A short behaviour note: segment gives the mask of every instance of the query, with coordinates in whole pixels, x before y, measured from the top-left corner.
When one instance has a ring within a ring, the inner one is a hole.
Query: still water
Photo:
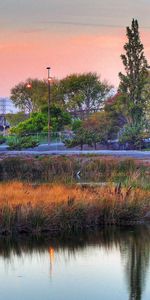
[[[31,240],[23,239],[18,241],[0,240],[0,300],[95,300],[125,300],[129,299],[142,300],[140,299],[149,300],[150,298],[150,228],[146,227],[137,227],[139,228],[118,229],[114,228],[102,230],[98,232],[71,238],[66,238],[59,241],[41,240]]]

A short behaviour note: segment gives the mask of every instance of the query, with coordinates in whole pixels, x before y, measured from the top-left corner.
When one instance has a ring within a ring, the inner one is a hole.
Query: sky
[[[133,18],[137,18],[139,22],[141,37],[145,50],[146,57],[150,64],[150,0],[66,0],[0,0],[0,97],[10,96],[10,89],[19,82],[25,80],[30,77],[42,79],[47,77],[47,66],[51,66],[51,76],[58,78],[62,78],[71,73],[96,72],[100,75],[102,80],[106,79],[110,83],[117,87],[118,83],[118,72],[123,70],[120,54],[123,53],[123,46],[126,40],[126,26],[130,25]]]

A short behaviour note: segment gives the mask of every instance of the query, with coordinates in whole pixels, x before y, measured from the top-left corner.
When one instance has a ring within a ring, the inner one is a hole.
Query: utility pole
[[[51,95],[51,83],[50,85],[51,81],[50,72],[50,67],[47,67],[48,73],[48,145],[50,145],[50,109]]]
[[[4,130],[3,133],[5,137],[6,122],[6,117],[5,119],[6,111],[6,98],[0,98],[0,113],[2,116],[3,124],[3,128]]]
[[[30,81],[26,84],[26,88],[27,88],[29,92],[28,92],[30,99],[29,97],[30,103],[29,114],[29,118],[32,110],[31,108],[32,104],[31,105],[32,102],[31,97],[32,83]]]

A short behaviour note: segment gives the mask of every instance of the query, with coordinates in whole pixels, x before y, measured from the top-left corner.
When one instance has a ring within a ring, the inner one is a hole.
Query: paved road
[[[114,150],[82,150],[84,151],[78,150],[68,149],[66,150],[62,142],[58,144],[52,144],[51,146],[45,145],[44,144],[34,149],[23,150],[19,151],[9,151],[6,146],[0,146],[0,155],[4,155],[5,154],[8,156],[37,155],[78,155],[85,154],[102,155],[121,157],[128,157],[142,159],[150,160],[150,151],[137,151],[127,150],[129,151],[121,150],[116,151]]]

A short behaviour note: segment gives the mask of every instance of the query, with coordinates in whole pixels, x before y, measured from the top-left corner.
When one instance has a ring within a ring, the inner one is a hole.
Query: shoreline
[[[146,222],[143,218],[143,220],[135,221],[129,221],[117,223],[111,222],[106,223],[102,223],[101,225],[93,227],[94,226],[88,227],[90,226],[81,228],[77,231],[71,230],[73,231],[62,231],[55,229],[56,230],[50,229],[45,229],[43,228],[39,233],[35,230],[30,229],[26,228],[22,229],[18,228],[19,229],[15,228],[15,231],[11,231],[5,230],[0,231],[0,239],[7,238],[19,239],[22,238],[33,238],[54,239],[58,239],[58,240],[63,237],[67,237],[68,236],[70,238],[74,236],[79,237],[83,234],[88,234],[92,233],[94,234],[100,232],[102,231],[100,230],[115,229],[113,228],[120,229],[125,229],[138,227],[149,226],[150,224],[150,220]]]

